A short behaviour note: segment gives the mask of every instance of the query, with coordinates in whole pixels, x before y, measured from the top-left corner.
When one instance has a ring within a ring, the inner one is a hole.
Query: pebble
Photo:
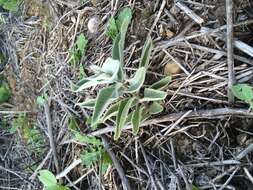
[[[100,21],[99,17],[95,16],[94,16],[90,18],[88,22],[88,26],[87,24],[88,29],[91,34],[95,34],[98,33],[100,22]]]

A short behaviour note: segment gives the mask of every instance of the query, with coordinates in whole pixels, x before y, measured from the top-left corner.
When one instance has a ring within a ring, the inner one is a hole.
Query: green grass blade
[[[90,109],[94,109],[96,101],[96,99],[89,99],[84,102],[78,103],[75,105],[82,107],[83,108]]]

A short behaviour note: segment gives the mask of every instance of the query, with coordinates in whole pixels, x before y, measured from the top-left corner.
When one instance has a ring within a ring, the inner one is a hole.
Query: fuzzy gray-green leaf
[[[128,93],[133,93],[139,90],[142,86],[145,80],[146,72],[146,68],[144,67],[140,67],[142,68],[139,68],[136,72],[134,77],[128,81],[129,83],[129,88],[127,90]]]
[[[150,106],[148,110],[150,114],[157,114],[163,111],[163,109],[164,109],[162,105],[157,102],[153,102]]]
[[[117,116],[116,121],[116,125],[114,137],[115,140],[118,140],[119,136],[120,137],[122,129],[126,122],[127,117],[129,110],[130,109],[133,102],[135,98],[127,98],[129,99],[125,99],[120,102]]]
[[[150,86],[150,88],[159,90],[163,90],[166,89],[166,88],[171,81],[172,77],[170,76],[168,76],[155,83]]]
[[[112,99],[111,99],[115,89],[113,85],[112,87],[107,87],[103,89],[98,93],[97,100],[96,100],[94,112],[92,118],[92,125],[96,125],[100,118],[103,113],[109,105],[111,103]]]
[[[148,101],[155,101],[164,100],[166,98],[167,94],[167,93],[162,91],[149,88],[145,88],[144,91],[144,97],[140,100],[141,102]]]
[[[152,50],[153,46],[152,44],[152,40],[150,36],[145,43],[144,48],[142,52],[141,59],[139,65],[139,67],[143,67],[148,68],[149,63]]]
[[[90,100],[86,100],[85,102],[78,103],[75,105],[82,107],[83,108],[90,109],[94,109],[96,101],[96,99],[88,99]]]
[[[104,122],[110,118],[117,115],[118,110],[119,106],[119,103],[114,103],[116,104],[112,104],[107,110],[103,116],[102,122]]]
[[[131,120],[132,125],[133,129],[134,136],[135,135],[137,135],[139,131],[139,127],[142,119],[142,113],[144,108],[139,106],[138,106],[134,112],[133,112]]]

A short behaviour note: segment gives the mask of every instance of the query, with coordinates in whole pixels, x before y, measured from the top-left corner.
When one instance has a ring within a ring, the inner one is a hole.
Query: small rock
[[[93,17],[91,17],[88,22],[88,25],[87,26],[90,33],[94,34],[98,33],[100,22],[100,21],[99,17],[95,16]]]
[[[173,61],[172,60],[166,64],[164,68],[164,74],[167,75],[172,75],[179,74],[181,72],[181,68]]]

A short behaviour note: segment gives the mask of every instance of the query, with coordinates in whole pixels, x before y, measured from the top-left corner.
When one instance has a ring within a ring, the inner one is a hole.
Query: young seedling
[[[141,122],[147,119],[153,114],[157,114],[163,111],[162,101],[166,98],[167,94],[164,90],[171,81],[171,77],[167,77],[149,86],[143,86],[146,78],[147,70],[149,66],[150,57],[152,49],[152,39],[149,37],[144,46],[139,64],[135,74],[129,78],[127,76],[123,69],[124,61],[124,55],[123,53],[127,29],[131,21],[132,16],[132,12],[130,8],[124,8],[119,14],[116,21],[119,32],[114,41],[112,52],[112,58],[108,58],[102,66],[103,67],[93,66],[91,68],[94,73],[92,76],[85,78],[78,83],[75,91],[79,92],[85,89],[99,85],[104,85],[104,88],[100,89],[95,99],[89,99],[84,102],[77,104],[82,107],[93,110],[93,114],[91,118],[91,125],[95,130],[98,125],[109,121],[115,123],[115,131],[114,138],[115,140],[119,139],[123,127],[127,124],[132,124],[134,135],[138,133]]]
[[[54,174],[48,170],[41,170],[39,173],[39,177],[38,177],[40,181],[43,185],[45,190],[71,190],[67,187],[63,186],[58,183],[56,178]]]
[[[234,85],[231,89],[231,90],[234,95],[234,96],[243,101],[249,104],[250,108],[253,109],[253,87],[248,85],[249,84],[236,84],[238,85]]]

